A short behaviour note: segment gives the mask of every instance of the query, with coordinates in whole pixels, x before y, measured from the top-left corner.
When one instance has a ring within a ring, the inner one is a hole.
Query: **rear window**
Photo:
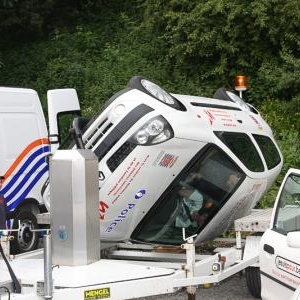
[[[263,163],[252,141],[248,135],[244,133],[234,132],[226,132],[220,131],[222,132],[215,132],[216,136],[233,152],[250,171],[256,172],[260,172],[264,171]]]
[[[271,139],[267,136],[253,134],[253,136],[260,148],[262,152],[266,162],[268,169],[272,169],[273,168],[281,162],[281,158],[279,153],[275,145]]]

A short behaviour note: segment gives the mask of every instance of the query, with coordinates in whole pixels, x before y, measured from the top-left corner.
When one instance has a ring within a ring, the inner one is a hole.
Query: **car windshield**
[[[204,155],[203,152],[193,159],[187,168],[177,181],[176,180],[170,190],[165,192],[159,201],[159,205],[153,208],[139,225],[132,236],[133,239],[152,243],[173,244],[179,244],[183,242],[182,233],[182,228],[185,228],[186,234],[191,235],[200,232],[206,225],[218,212],[224,205],[244,179],[245,175],[242,172],[222,150],[211,146]]]

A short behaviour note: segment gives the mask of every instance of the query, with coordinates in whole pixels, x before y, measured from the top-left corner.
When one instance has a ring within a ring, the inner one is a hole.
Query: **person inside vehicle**
[[[241,175],[237,173],[235,174],[233,174],[229,175],[228,179],[226,183],[226,188],[227,186],[228,192],[229,192],[236,187],[236,186],[240,180],[241,179]]]
[[[176,227],[185,228],[191,226],[195,227],[199,226],[198,222],[201,222],[201,216],[199,215],[199,211],[203,205],[203,197],[198,190],[187,183],[183,182],[180,182],[181,186],[179,193],[179,210],[178,214],[176,218]]]

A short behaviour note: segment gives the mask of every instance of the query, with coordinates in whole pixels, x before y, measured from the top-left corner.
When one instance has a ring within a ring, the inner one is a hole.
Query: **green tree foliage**
[[[76,26],[78,22],[81,22],[87,20],[97,20],[97,12],[102,9],[112,6],[109,1],[101,0],[66,0],[62,1],[58,0],[48,0],[44,1],[34,0],[0,0],[0,33],[3,39],[6,43],[13,44],[32,39],[43,38],[56,29],[67,29]]]
[[[240,73],[248,75],[251,88],[248,94],[249,100],[255,103],[257,98],[270,96],[275,97],[283,97],[287,100],[299,94],[298,76],[292,73],[299,70],[299,27],[300,5],[298,0],[286,0],[282,1],[272,0],[237,0],[227,1],[223,0],[191,1],[171,0],[167,2],[160,0],[151,0],[144,2],[145,11],[143,28],[155,35],[161,50],[167,58],[171,73],[183,73],[187,76],[197,79],[204,85],[210,80],[216,85],[225,84],[232,87],[232,77]]]
[[[300,43],[299,39],[300,15],[300,2],[296,0],[234,0],[230,1],[220,0],[197,1],[193,0],[134,0],[130,1],[118,0],[68,0],[64,1],[52,0],[41,1],[21,0],[0,0],[0,85],[22,86],[36,89],[44,101],[47,89],[68,87],[77,89],[84,115],[92,115],[99,111],[104,103],[116,92],[125,87],[129,79],[136,74],[148,77],[172,92],[212,96],[215,90],[221,86],[233,87],[233,77],[240,74],[247,75],[249,83],[249,89],[244,95],[247,101],[256,106],[271,126],[283,154],[285,162],[282,173],[274,187],[262,201],[262,205],[271,205],[284,172],[290,167],[300,167],[299,152],[300,148],[299,135],[300,129],[299,116],[300,94]]]

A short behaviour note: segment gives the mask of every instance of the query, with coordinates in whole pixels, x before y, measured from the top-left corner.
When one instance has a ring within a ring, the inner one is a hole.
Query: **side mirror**
[[[293,232],[289,232],[287,235],[287,244],[289,247],[296,248],[300,248],[300,231],[297,231]]]

